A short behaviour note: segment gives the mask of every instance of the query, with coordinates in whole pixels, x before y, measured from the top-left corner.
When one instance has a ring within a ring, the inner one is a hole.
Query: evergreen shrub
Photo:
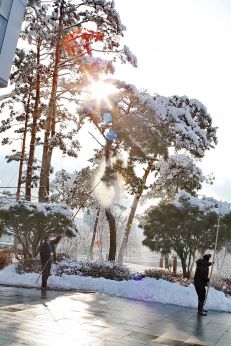
[[[183,278],[183,275],[178,273],[176,274],[174,274],[168,270],[164,269],[156,268],[152,268],[154,269],[149,269],[144,271],[145,278],[146,277],[148,277],[158,279],[156,280],[161,279],[171,282],[175,282],[179,283],[179,284],[187,287],[188,286],[194,281],[186,278]]]
[[[231,297],[231,278],[225,277],[222,278],[214,280],[211,282],[211,286],[217,290],[224,292],[225,295],[230,295]]]
[[[114,262],[105,262],[95,261],[97,262],[89,261],[79,261],[67,259],[56,264],[54,271],[55,275],[61,276],[62,274],[71,275],[87,276],[97,278],[102,278],[119,281],[125,280],[134,279],[134,274],[132,274],[128,268],[120,266]]]
[[[26,259],[21,259],[17,265],[16,268],[16,272],[20,274],[36,272],[40,272],[41,271],[41,267],[40,260],[36,258],[30,258]]]

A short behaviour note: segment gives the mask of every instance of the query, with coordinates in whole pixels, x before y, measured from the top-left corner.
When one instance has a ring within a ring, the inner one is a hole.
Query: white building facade
[[[7,85],[14,56],[21,28],[21,26],[27,3],[27,0],[0,0],[0,87],[6,87]]]

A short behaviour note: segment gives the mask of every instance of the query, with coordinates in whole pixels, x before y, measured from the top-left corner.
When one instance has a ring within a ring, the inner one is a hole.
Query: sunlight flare
[[[108,100],[108,96],[112,94],[116,93],[117,90],[116,87],[109,83],[101,80],[100,81],[96,81],[92,82],[89,88],[90,91],[93,98],[99,100],[104,100],[104,101]]]

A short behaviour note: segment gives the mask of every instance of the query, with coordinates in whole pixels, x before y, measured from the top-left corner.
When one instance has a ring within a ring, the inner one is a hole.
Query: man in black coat
[[[62,237],[62,235],[61,235],[52,240],[50,240],[50,236],[45,236],[43,242],[40,247],[40,257],[42,268],[42,282],[41,289],[47,289],[47,282],[48,278],[50,275],[51,265],[53,260],[56,261],[56,255],[55,248],[57,244],[58,244]]]
[[[194,284],[198,297],[198,314],[205,316],[207,315],[207,311],[203,309],[205,300],[206,294],[206,286],[208,285],[209,279],[209,268],[212,264],[209,260],[211,256],[210,254],[205,254],[202,259],[197,260],[196,263],[196,269],[194,277]]]

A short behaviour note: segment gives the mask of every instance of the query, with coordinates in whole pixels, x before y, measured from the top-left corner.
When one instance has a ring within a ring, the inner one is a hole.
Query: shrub
[[[107,279],[119,281],[125,280],[134,279],[135,274],[132,274],[128,268],[120,266],[114,262],[102,262],[80,261],[70,260],[66,259],[55,265],[54,271],[55,275],[61,276],[62,274],[71,275],[89,276],[92,277],[99,278],[101,277]]]
[[[102,277],[108,279],[119,281],[133,279],[137,280],[141,279],[141,275],[137,274],[132,274],[128,268],[120,266],[114,262],[102,262],[80,261],[68,259],[65,255],[61,255],[63,256],[58,256],[57,260],[62,260],[52,265],[52,273],[57,276],[61,276],[62,274],[71,275],[88,276],[97,278]],[[41,265],[39,259],[32,258],[30,259],[24,259],[19,262],[16,268],[16,272],[20,274],[35,272],[41,272]]]
[[[149,269],[144,271],[145,278],[146,277],[148,277],[157,279],[162,279],[171,282],[176,282],[184,286],[188,286],[194,281],[186,278],[183,278],[183,275],[178,273],[176,274],[175,275],[168,270],[164,269],[154,268],[153,269]]]
[[[22,259],[18,264],[16,267],[16,272],[20,274],[35,272],[39,272],[41,271],[41,267],[40,260],[36,258],[31,258],[27,259]]]
[[[215,280],[211,282],[211,286],[216,289],[223,292],[227,295],[231,295],[231,278],[229,278],[225,277],[227,278],[222,278]]]
[[[64,253],[62,253],[58,252],[56,255],[56,260],[57,262],[61,262],[61,261],[66,259],[70,259],[70,256],[68,254]]]
[[[13,251],[10,249],[6,248],[2,248],[1,250],[0,248],[0,269],[1,269],[7,266],[12,263],[13,259]]]

